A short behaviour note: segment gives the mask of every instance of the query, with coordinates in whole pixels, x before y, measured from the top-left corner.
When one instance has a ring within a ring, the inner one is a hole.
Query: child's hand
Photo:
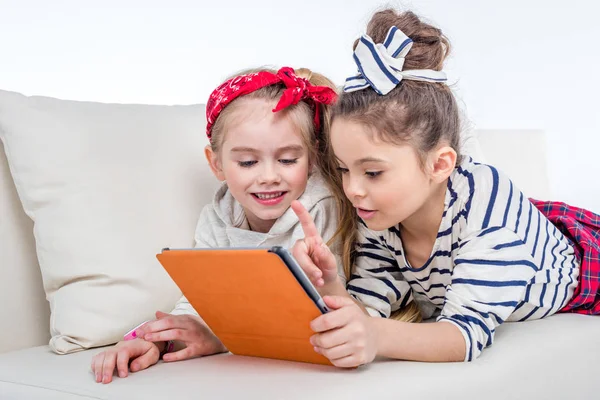
[[[296,200],[291,203],[291,207],[298,217],[305,235],[305,238],[296,242],[292,250],[292,254],[313,284],[318,288],[338,281],[338,271],[336,259],[318,232],[312,218],[308,212],[299,201]]]
[[[311,322],[311,329],[318,334],[311,336],[311,343],[317,352],[325,356],[337,367],[351,368],[373,361],[377,353],[377,340],[374,329],[370,325],[371,317],[365,314],[351,298],[337,296],[328,296],[324,298],[326,304],[332,311],[322,315]]]
[[[135,372],[145,369],[157,363],[159,359],[160,353],[158,346],[154,343],[139,339],[120,342],[110,349],[102,352],[94,356],[92,360],[91,367],[97,382],[106,384],[111,382],[113,377],[113,372],[117,367],[118,376],[124,378],[128,376],[128,371]]]
[[[136,330],[136,335],[143,338],[148,341],[155,342],[175,340],[183,343],[186,347],[176,352],[164,354],[163,359],[166,362],[179,361],[192,358],[226,352],[227,350],[221,342],[208,327],[200,317],[193,315],[174,315],[163,313],[159,311],[156,314],[157,320],[149,322]]]

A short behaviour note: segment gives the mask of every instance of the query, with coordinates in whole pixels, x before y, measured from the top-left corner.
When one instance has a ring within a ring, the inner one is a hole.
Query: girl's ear
[[[217,154],[214,153],[211,146],[207,145],[205,148],[205,156],[210,167],[212,172],[219,181],[225,181],[225,176],[222,169],[221,164],[218,158]]]
[[[456,151],[451,146],[443,146],[434,151],[431,156],[431,178],[434,182],[439,183],[443,182],[450,176],[456,165],[457,157]]]

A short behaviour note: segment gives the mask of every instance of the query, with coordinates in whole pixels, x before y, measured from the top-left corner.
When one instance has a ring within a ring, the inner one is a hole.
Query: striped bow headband
[[[393,89],[404,79],[440,83],[444,83],[448,80],[445,72],[428,69],[412,70],[403,70],[404,61],[412,46],[413,41],[394,25],[389,30],[383,44],[379,43],[375,44],[367,34],[360,37],[353,56],[359,72],[356,76],[347,78],[344,87],[344,92],[352,92],[370,87],[378,94],[385,95]]]

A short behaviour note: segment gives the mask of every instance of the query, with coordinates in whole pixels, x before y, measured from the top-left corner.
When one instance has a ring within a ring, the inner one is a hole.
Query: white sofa
[[[69,223],[44,226],[50,217],[43,214],[51,202],[32,201],[38,196],[61,186],[55,182],[48,188],[35,187],[36,179],[29,179],[43,157],[94,131],[98,120],[86,122],[87,115],[103,115],[102,120],[109,128],[126,122],[127,129],[118,132],[120,146],[103,146],[94,142],[93,152],[115,152],[128,144],[126,135],[135,136],[136,120],[153,135],[174,138],[181,153],[166,155],[167,161],[141,155],[144,151],[163,144],[136,145],[139,151],[130,151],[123,160],[128,160],[156,175],[156,185],[170,191],[176,185],[162,176],[159,170],[179,166],[163,173],[176,178],[183,171],[179,184],[189,188],[201,183],[201,188],[177,193],[176,200],[181,202],[170,211],[191,220],[180,223],[184,235],[191,235],[196,215],[203,204],[209,200],[216,184],[202,160],[203,107],[132,106],[69,102],[43,98],[30,98],[14,93],[0,91],[0,136],[9,150],[10,170],[4,150],[0,147],[0,393],[0,399],[113,399],[216,398],[280,399],[321,398],[510,399],[564,398],[583,399],[597,398],[598,357],[600,353],[600,318],[575,315],[557,315],[542,321],[506,325],[497,331],[495,344],[473,363],[430,364],[381,360],[356,370],[340,370],[322,366],[222,355],[171,364],[161,364],[106,385],[95,383],[89,367],[95,349],[57,356],[48,345],[51,324],[53,336],[66,335],[56,320],[50,322],[49,298],[59,319],[71,311],[63,304],[59,304],[49,282],[53,269],[52,252],[58,251],[58,244],[48,243],[45,231],[55,229],[68,236]],[[483,131],[466,141],[467,152],[496,165],[513,176],[516,184],[532,197],[549,198],[544,136],[540,131]],[[168,304],[179,295],[157,265],[152,262],[146,274],[155,274],[165,287],[164,292],[152,288],[163,303],[153,303],[141,295],[127,294],[139,315],[128,315],[125,306],[121,311],[124,326],[146,318],[158,307],[168,312]],[[107,324],[94,327],[92,345],[110,341],[116,335]],[[23,160],[29,149],[50,134],[57,136]],[[64,132],[74,126],[81,131],[53,148]],[[79,139],[67,156],[55,158],[56,163],[66,162],[84,143]],[[101,168],[117,182],[122,178],[111,168]],[[81,159],[81,169],[85,171],[83,163],[98,161],[89,154]],[[86,328],[85,313],[80,322],[70,329]],[[62,286],[75,285],[83,278],[64,281]],[[74,298],[74,307],[86,303],[86,299]],[[144,248],[151,257],[159,246]],[[25,137],[33,138],[29,145],[20,148]],[[24,213],[24,207],[36,223],[35,238],[32,220]],[[183,151],[188,148],[197,153],[197,159]],[[63,171],[58,169],[48,176],[53,179]],[[149,198],[147,206],[164,199]],[[13,178],[19,176],[17,194]],[[77,124],[67,123],[67,119],[77,119]],[[61,349],[60,344],[53,342],[53,349]],[[109,154],[114,163],[123,162]],[[85,342],[73,334],[74,341]],[[142,186],[145,180],[136,177]],[[132,252],[141,252],[135,245]],[[152,126],[143,125],[150,119]]]

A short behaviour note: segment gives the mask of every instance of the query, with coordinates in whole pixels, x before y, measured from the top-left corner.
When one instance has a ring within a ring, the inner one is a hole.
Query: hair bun
[[[450,43],[441,30],[423,21],[414,13],[409,11],[399,13],[393,9],[388,9],[375,13],[367,25],[367,34],[372,38],[375,43],[383,43],[388,31],[392,26],[396,26],[410,38],[413,42],[412,48],[406,57],[404,65],[404,69],[408,70],[413,69],[423,69],[442,70],[444,61],[450,52]]]

